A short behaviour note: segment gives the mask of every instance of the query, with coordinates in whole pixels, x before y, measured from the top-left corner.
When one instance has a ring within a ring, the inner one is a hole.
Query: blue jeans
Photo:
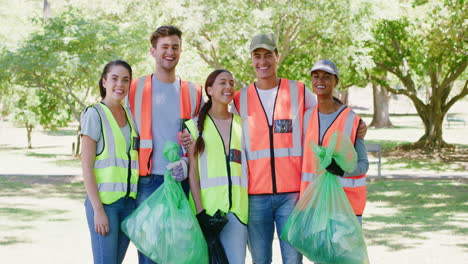
[[[220,234],[220,239],[226,254],[229,264],[241,264],[245,263],[246,254],[247,236],[247,229],[246,225],[242,224],[236,216],[236,215],[231,212],[230,211],[227,215],[229,222],[225,225]]]
[[[296,203],[299,193],[286,193],[288,194],[264,195],[249,195],[248,245],[253,259],[252,263],[259,264],[272,263],[272,247],[275,225],[276,224],[277,236],[280,237],[284,226]],[[280,239],[280,244],[282,259],[282,263],[288,264],[297,263],[302,263],[302,256],[287,242]]]
[[[147,176],[140,176],[138,182],[138,189],[136,203],[136,208],[141,204],[159,188],[164,182],[164,175],[151,174]],[[139,251],[138,253],[139,264],[154,264],[156,263]],[[188,188],[188,181],[186,180],[182,182],[182,188],[187,195],[189,189]]]
[[[120,226],[121,222],[129,215],[132,213],[135,208],[135,199],[128,197],[123,197],[110,205],[103,204],[104,210],[108,218],[109,226],[109,233],[105,236],[100,235],[95,231],[94,224],[94,211],[88,197],[85,201],[85,208],[89,230],[91,235],[92,248],[94,263],[97,264],[122,263],[126,253],[129,243],[128,237],[121,231]]]

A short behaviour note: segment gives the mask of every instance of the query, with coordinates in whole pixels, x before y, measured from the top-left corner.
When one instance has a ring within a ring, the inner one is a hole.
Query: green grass
[[[382,140],[367,140],[367,139],[365,140],[366,144],[380,144],[382,149],[383,154],[384,153],[387,153],[394,149],[396,147],[400,145],[410,143],[409,141],[400,141]]]
[[[397,150],[398,146],[411,143],[412,142],[406,141],[382,140],[366,140],[366,144],[380,144],[382,148],[382,156],[384,160],[382,163],[382,169],[386,171],[397,171],[402,169],[406,169],[425,172],[435,171],[436,172],[466,172],[466,159],[468,151],[468,145],[460,144],[456,144],[457,150],[449,152],[445,151],[441,158],[434,158],[433,153],[412,152]],[[377,156],[377,153],[367,153],[371,157],[368,159],[374,161]]]
[[[50,136],[72,136],[77,135],[77,130],[63,129],[59,129],[61,130],[54,130],[44,131],[44,133]]]
[[[81,160],[77,158],[72,158],[74,159],[66,159],[56,160],[55,163],[57,166],[62,167],[80,167],[81,165]]]
[[[52,163],[60,167],[80,167],[81,165],[81,161],[79,158],[75,158],[70,155],[57,154],[43,153],[32,152],[28,152],[24,155],[32,157],[41,158],[54,159],[53,161],[49,161],[49,163]]]
[[[468,211],[467,194],[468,186],[467,182],[444,180],[433,181],[417,180],[376,180],[368,183],[368,202],[379,202],[380,208],[392,210],[397,213],[386,215],[376,215],[368,217],[364,216],[364,225],[363,225],[368,243],[387,246],[395,250],[405,249],[418,246],[410,243],[402,242],[398,237],[405,238],[425,239],[430,232],[443,231],[448,231],[460,235],[468,235],[468,228],[460,226],[457,222],[466,221],[460,218]],[[367,229],[365,224],[370,222],[379,223],[382,227],[377,230]],[[460,246],[467,248],[465,244],[460,244]]]
[[[418,170],[422,172],[434,171],[439,172],[446,172],[450,171],[455,172],[467,172],[464,166],[460,164],[456,164],[454,163],[450,164],[446,162],[428,159],[410,160],[402,158],[397,159],[390,159],[385,162],[383,166],[383,170],[392,170],[397,171],[401,169],[407,169]]]
[[[28,183],[33,177],[40,178],[36,176],[28,176],[6,177],[0,177],[0,197],[10,197],[25,196],[32,197],[37,199],[51,197],[63,197],[71,199],[84,200],[86,193],[82,182],[74,183],[62,183],[58,182],[46,184],[37,183],[33,184]]]
[[[55,158],[59,156],[58,154],[42,153],[30,152],[25,153],[26,156],[41,158]]]

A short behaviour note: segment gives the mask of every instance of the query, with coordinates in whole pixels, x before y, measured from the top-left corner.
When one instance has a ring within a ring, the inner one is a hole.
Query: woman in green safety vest
[[[240,116],[228,112],[228,107],[232,100],[234,93],[234,82],[232,74],[226,70],[215,70],[207,78],[205,85],[205,91],[209,99],[200,110],[199,116],[189,120],[185,123],[191,135],[196,140],[196,144],[191,144],[188,151],[190,160],[189,179],[191,194],[190,199],[200,225],[206,237],[211,231],[208,222],[218,210],[226,214],[228,221],[220,233],[220,239],[226,254],[229,263],[244,263],[246,254],[248,207],[247,175],[242,172],[242,163],[246,161],[242,151],[241,138],[242,129]]]
[[[81,119],[82,153],[82,168],[87,197],[85,201],[86,213],[91,239],[94,263],[122,263],[130,241],[120,229],[120,224],[135,208],[135,204],[138,176],[138,153],[136,149],[138,137],[129,111],[121,105],[127,95],[132,77],[132,70],[129,64],[124,61],[118,60],[108,63],[104,68],[99,83],[102,102],[87,108],[83,113]]]

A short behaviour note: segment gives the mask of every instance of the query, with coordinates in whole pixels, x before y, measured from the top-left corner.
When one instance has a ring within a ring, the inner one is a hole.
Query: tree
[[[142,52],[139,29],[119,27],[96,19],[85,19],[75,10],[70,10],[55,17],[51,17],[46,20],[42,19],[34,20],[42,26],[42,30],[36,31],[24,42],[22,46],[13,52],[7,52],[4,59],[8,63],[6,68],[12,78],[10,83],[31,89],[38,89],[48,93],[59,100],[63,106],[69,111],[75,121],[80,122],[80,113],[89,104],[97,101],[97,85],[102,67],[106,62],[116,59],[123,59],[133,64],[141,60]],[[79,149],[79,136],[77,136],[77,154]],[[132,37],[138,34],[138,38]]]
[[[468,58],[465,45],[466,41],[466,32],[467,6],[461,1],[446,0],[442,2],[434,1],[425,1],[419,6],[413,6],[411,12],[415,14],[415,17],[406,16],[395,20],[382,20],[375,28],[373,32],[375,40],[373,44],[374,50],[372,55],[376,66],[381,70],[395,76],[401,82],[403,89],[396,89],[391,87],[386,79],[373,79],[392,93],[405,95],[412,101],[418,114],[422,120],[425,128],[425,133],[412,147],[424,149],[437,150],[450,146],[442,138],[442,125],[445,115],[453,104],[468,94],[468,82],[465,77],[463,83],[459,89],[454,89],[456,81],[463,75],[468,64]],[[426,90],[429,94],[427,96],[423,95]]]
[[[54,130],[65,125],[69,122],[71,117],[66,108],[64,109],[59,101],[52,95],[41,90],[31,90],[24,88],[18,87],[8,100],[12,104],[16,107],[11,107],[13,119],[17,122],[24,124],[27,134],[28,149],[32,149],[32,132],[35,127],[39,125],[46,129]]]
[[[168,3],[159,3],[165,11],[164,16],[167,21],[176,21],[181,24],[185,41],[197,51],[199,56],[212,68],[225,68],[233,71],[238,88],[246,85],[254,80],[255,76],[252,69],[248,49],[251,38],[257,33],[272,33],[275,37],[279,46],[280,59],[279,76],[309,82],[310,78],[308,71],[314,62],[323,58],[333,59],[342,70],[343,74],[341,81],[342,88],[346,88],[353,84],[357,84],[364,76],[359,76],[357,68],[360,62],[353,59],[353,55],[360,51],[360,40],[356,38],[360,33],[360,21],[365,18],[367,10],[365,5],[355,5],[349,0],[327,1],[292,1],[288,0],[272,1],[249,1],[181,0]]]
[[[390,122],[389,107],[390,93],[381,85],[374,81],[372,83],[371,81],[373,93],[373,115],[371,123],[370,122],[369,127],[381,128],[388,127],[393,127],[391,120]]]

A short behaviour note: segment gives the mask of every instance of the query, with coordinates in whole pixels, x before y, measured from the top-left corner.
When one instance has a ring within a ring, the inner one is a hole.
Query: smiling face
[[[171,35],[167,36],[158,38],[156,43],[156,47],[151,47],[150,51],[152,56],[156,59],[156,66],[162,69],[167,72],[173,71],[177,65],[180,57],[181,49],[181,42],[180,38],[176,35]]]
[[[207,87],[207,92],[211,97],[213,104],[219,103],[217,104],[228,105],[232,101],[234,93],[234,80],[232,75],[228,72],[220,72],[217,76],[213,84]]]
[[[336,86],[338,82],[336,76],[327,72],[320,70],[318,70],[311,73],[312,85],[314,93],[318,96],[324,95],[328,95],[332,96],[333,90]]]
[[[279,56],[273,51],[262,48],[258,48],[252,52],[251,56],[252,60],[252,65],[255,71],[257,79],[277,79],[277,66],[279,62]]]
[[[126,96],[129,90],[130,83],[131,79],[129,71],[124,67],[120,65],[115,65],[110,68],[106,75],[102,80],[102,84],[106,91],[105,99],[110,100],[115,100],[121,102]]]

